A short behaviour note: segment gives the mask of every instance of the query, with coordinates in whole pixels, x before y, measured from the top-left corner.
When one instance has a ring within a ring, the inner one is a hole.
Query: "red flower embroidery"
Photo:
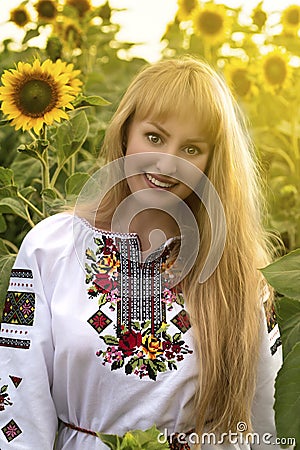
[[[100,274],[96,274],[94,283],[99,287],[103,290],[102,291],[109,293],[111,290],[116,288],[117,286],[117,282],[111,279],[110,279],[107,273],[104,273]]]
[[[131,356],[136,348],[139,348],[142,342],[142,336],[140,332],[136,333],[133,329],[129,331],[125,332],[122,336],[119,341],[119,348],[123,353],[126,356]]]
[[[0,392],[0,411],[4,411],[5,410],[5,406],[10,406],[13,404],[10,400],[9,396],[7,392],[8,385],[5,385],[1,387]]]

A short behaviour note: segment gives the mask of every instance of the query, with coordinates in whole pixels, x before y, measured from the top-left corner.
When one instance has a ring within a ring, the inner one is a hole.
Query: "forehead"
[[[203,141],[205,140],[205,131],[202,126],[202,124],[196,119],[198,118],[188,115],[182,115],[178,116],[173,113],[168,116],[164,117],[156,117],[152,115],[150,117],[140,118],[137,115],[132,122],[131,130],[140,128],[146,131],[156,131],[172,137],[175,136],[183,140],[188,140],[195,139]]]
[[[210,98],[205,94],[199,95],[191,90],[184,89],[182,86],[178,86],[175,90],[166,85],[164,89],[157,89],[147,90],[143,96],[137,99],[135,107],[134,117],[141,121],[146,120],[162,123],[171,120],[176,120],[182,124],[191,123],[198,133],[204,134],[207,142],[213,143],[219,127],[218,113],[214,104],[213,106]]]

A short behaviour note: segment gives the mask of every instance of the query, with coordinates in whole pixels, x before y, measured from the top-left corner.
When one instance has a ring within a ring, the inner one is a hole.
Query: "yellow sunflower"
[[[10,21],[14,22],[15,24],[21,28],[25,26],[31,20],[28,12],[24,6],[20,6],[10,11]]]
[[[182,21],[189,20],[193,11],[197,6],[199,4],[199,0],[178,0],[178,7],[177,16],[180,21]]]
[[[281,17],[281,22],[283,26],[283,30],[287,33],[290,34],[297,35],[298,32],[300,28],[300,6],[296,5],[292,5],[283,10]]]
[[[253,95],[257,94],[258,90],[254,84],[252,80],[251,72],[247,63],[239,59],[235,59],[226,64],[224,70],[224,74],[228,84],[231,88],[234,95],[245,100],[250,99]]]
[[[1,109],[16,129],[28,130],[33,129],[37,134],[41,130],[44,124],[50,125],[55,121],[59,122],[63,119],[70,119],[64,108],[73,109],[71,102],[80,88],[73,75],[78,71],[72,72],[72,68],[61,61],[53,62],[48,59],[41,64],[40,60],[35,60],[33,64],[19,62],[16,69],[6,70],[1,78],[3,86],[0,87],[0,93]]]
[[[289,64],[290,60],[289,56],[283,51],[278,48],[263,56],[261,64],[261,75],[263,86],[265,89],[271,92],[275,92],[279,88],[284,88],[289,86],[291,81],[292,73],[292,69]]]
[[[50,21],[55,19],[57,15],[57,8],[55,3],[51,0],[39,0],[35,5],[35,9],[37,10],[38,14],[40,20]]]
[[[60,72],[68,75],[69,79],[67,85],[70,87],[69,94],[76,96],[81,90],[82,82],[79,78],[77,78],[81,72],[80,70],[74,70],[74,64],[70,63],[68,64],[65,62],[58,59],[55,64],[60,68]]]
[[[66,3],[68,5],[76,9],[79,16],[82,17],[91,9],[91,4],[90,0],[67,0]]]
[[[227,35],[230,30],[230,19],[226,12],[224,5],[210,3],[195,9],[192,15],[193,25],[195,33],[202,36],[205,39],[212,44],[216,44],[220,43],[224,41]]]
[[[64,16],[59,16],[55,24],[55,31],[58,36],[71,48],[80,48],[82,41],[82,32],[80,28],[77,23],[73,20]]]

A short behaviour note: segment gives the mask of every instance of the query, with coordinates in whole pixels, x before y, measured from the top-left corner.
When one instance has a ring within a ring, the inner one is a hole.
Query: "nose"
[[[171,176],[176,174],[177,168],[177,164],[176,157],[171,154],[165,153],[161,153],[158,158],[156,162],[156,167],[158,171],[162,174]]]

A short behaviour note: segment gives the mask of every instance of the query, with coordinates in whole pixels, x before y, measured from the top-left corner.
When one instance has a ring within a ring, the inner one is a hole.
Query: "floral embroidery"
[[[7,393],[8,387],[8,385],[3,385],[0,390],[0,411],[4,411],[6,406],[12,406],[13,404],[10,400],[9,394]]]
[[[88,290],[89,298],[99,297],[99,306],[108,302],[110,302],[110,309],[114,310],[120,298],[119,282],[120,264],[120,258],[118,250],[113,240],[104,235],[100,238],[95,238],[94,241],[98,246],[96,253],[94,253],[91,249],[87,249],[86,253],[87,259],[92,262],[90,265],[86,263],[86,283],[92,283]]]
[[[8,442],[12,441],[14,439],[22,433],[22,431],[15,421],[12,419],[10,422],[5,425],[2,429],[3,434],[4,434]]]
[[[270,350],[272,355],[274,355],[279,347],[283,344],[281,338],[277,321],[275,309],[273,305],[270,309],[265,301],[264,305],[268,333],[270,344]]]
[[[90,300],[97,298],[99,308],[87,321],[98,333],[104,344],[95,354],[102,359],[102,365],[110,365],[111,370],[123,369],[126,375],[134,374],[140,378],[148,377],[155,381],[158,373],[176,369],[179,362],[183,360],[186,355],[193,352],[181,337],[190,327],[189,317],[184,308],[184,302],[182,294],[175,288],[169,286],[164,267],[172,268],[167,261],[168,251],[158,251],[142,264],[140,262],[139,247],[136,238],[123,238],[113,239],[106,235],[93,239],[97,247],[94,252],[90,247],[86,251],[86,282],[88,286],[87,290]],[[104,335],[104,331],[112,322],[109,312],[114,315],[116,323],[113,323],[114,332]],[[166,319],[166,312],[170,313],[178,311],[167,324]],[[169,328],[172,323],[180,332],[170,333]]]
[[[132,329],[128,331],[124,326],[120,338],[109,335],[104,336],[100,336],[107,345],[106,350],[98,350],[97,356],[102,356],[103,360],[103,365],[107,364],[111,364],[111,370],[115,370],[124,366],[125,372],[128,375],[133,373],[141,378],[148,376],[151,380],[156,380],[157,373],[169,370],[177,369],[177,362],[182,361],[185,355],[192,352],[182,339],[182,333],[177,333],[172,336],[167,333],[168,324],[162,324],[162,326],[154,336],[151,332],[151,323],[149,321],[145,323],[134,323]]]

